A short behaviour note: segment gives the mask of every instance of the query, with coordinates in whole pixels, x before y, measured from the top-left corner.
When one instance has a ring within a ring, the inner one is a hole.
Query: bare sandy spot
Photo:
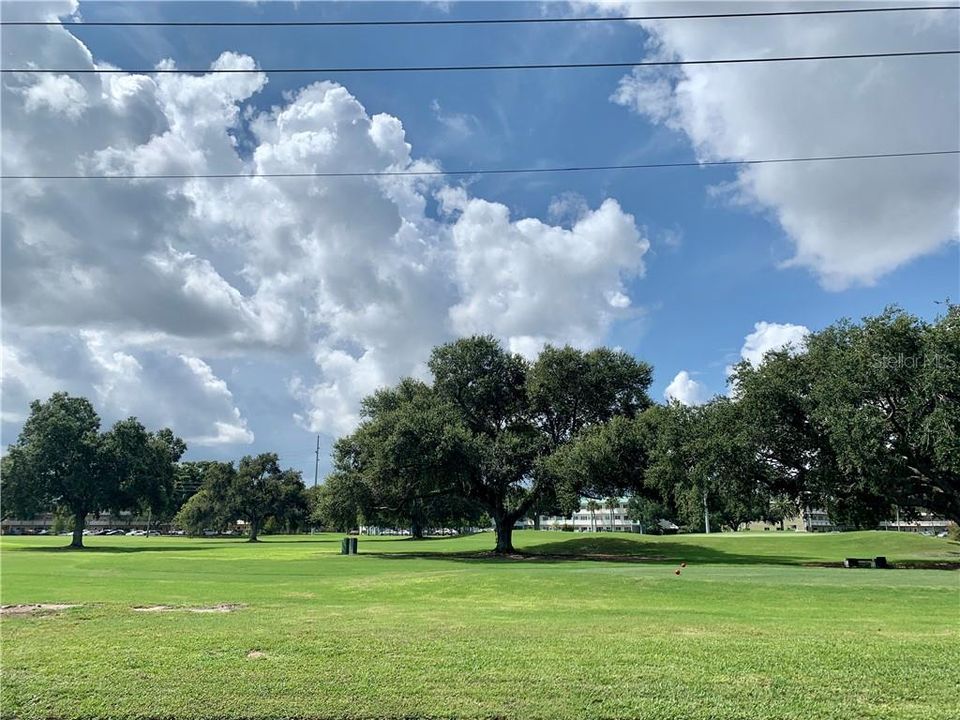
[[[30,615],[51,612],[55,612],[74,608],[80,606],[75,604],[21,604],[19,605],[5,605],[0,608],[0,614],[5,615]]]
[[[257,650],[252,650],[246,654],[246,658],[252,660],[260,659],[266,657],[266,655],[264,652]]]
[[[132,608],[135,612],[175,612],[180,611],[198,613],[227,613],[245,607],[240,604],[219,604],[214,606],[189,607],[183,606],[157,605],[136,607]]]
[[[202,613],[227,613],[245,607],[240,604],[217,604],[219,605],[204,607],[194,607],[186,608],[189,612]]]

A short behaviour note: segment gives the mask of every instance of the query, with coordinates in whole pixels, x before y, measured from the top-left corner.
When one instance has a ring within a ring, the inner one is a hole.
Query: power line
[[[928,6],[914,6],[822,9],[818,10],[794,10],[774,11],[617,16],[517,18],[406,20],[313,20],[243,21],[92,21],[86,22],[34,21],[26,20],[0,21],[0,26],[129,27],[328,27],[411,26],[488,25],[582,23],[604,23],[630,21],[740,18],[853,14],[944,10],[959,10],[960,6],[952,5],[932,5]]]
[[[313,74],[407,72],[490,71],[501,70],[581,69],[600,68],[657,67],[695,65],[750,64],[756,63],[912,57],[954,55],[960,54],[960,50],[934,50],[802,56],[763,57],[687,60],[578,63],[552,63],[496,65],[434,66],[329,67],[275,68],[219,68],[197,69],[163,68],[137,69],[133,70],[109,67],[103,68],[66,68],[62,69],[40,68],[2,68],[1,73],[104,74],[140,74],[145,75],[178,74],[192,75],[264,73],[269,74]]]
[[[758,165],[901,158],[909,158],[954,155],[960,154],[960,149],[914,152],[858,154],[718,161],[595,165],[491,169],[372,171],[337,172],[219,173],[200,174],[112,175],[2,175],[0,180],[147,180],[234,179],[277,178],[353,178],[372,177],[502,175],[515,174],[535,174],[627,170]]]

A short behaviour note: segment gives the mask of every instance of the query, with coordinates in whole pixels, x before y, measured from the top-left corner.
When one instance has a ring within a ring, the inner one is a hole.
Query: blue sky
[[[465,186],[469,199],[505,205],[512,221],[529,217],[565,229],[613,198],[647,248],[624,264],[619,283],[631,306],[610,313],[600,300],[593,326],[570,327],[544,310],[542,335],[551,341],[617,345],[655,365],[653,396],[658,399],[681,370],[696,382],[699,399],[725,391],[725,367],[739,359],[747,337],[760,322],[817,330],[842,316],[861,317],[895,303],[927,319],[937,315],[936,301],[960,296],[960,254],[956,238],[958,168],[955,158],[840,162],[809,175],[789,169],[749,177],[730,167],[454,178],[447,187]],[[640,75],[613,69],[481,73],[273,75],[255,92],[236,91],[240,117],[227,132],[238,140],[236,163],[249,162],[259,141],[250,119],[291,102],[305,85],[321,79],[340,83],[371,117],[382,112],[400,120],[411,157],[451,169],[649,162],[948,149],[957,145],[957,63],[950,60],[858,61],[800,69],[781,65]],[[365,330],[327,332],[344,300],[324,298],[300,337],[273,342],[215,342],[140,316],[82,311],[68,324],[43,316],[35,299],[4,294],[5,366],[3,443],[13,441],[28,399],[56,385],[87,394],[102,406],[105,420],[131,412],[149,420],[170,421],[201,441],[191,443],[191,457],[231,457],[273,449],[312,480],[314,432],[321,431],[323,468],[333,435],[350,425],[328,419],[356,402],[360,376],[391,380],[425,361],[429,345],[398,350],[408,364],[370,360],[370,367],[343,368],[329,356],[335,348],[357,358],[368,346],[389,357],[391,346]],[[895,50],[958,45],[955,18],[890,17],[688,21],[685,25],[615,23],[594,25],[340,28],[70,28],[97,61],[125,69],[148,68],[169,57],[180,67],[207,68],[225,51],[252,57],[258,67],[624,61],[665,54],[681,57]],[[624,8],[528,3],[83,3],[77,12],[85,20],[427,19],[613,13]],[[4,97],[4,145],[39,140],[31,132],[84,134],[78,114],[49,100],[28,101],[33,77]],[[220,240],[204,246],[189,237],[169,245],[204,259],[243,297],[262,297],[265,280],[241,270],[253,257],[234,247],[236,234],[206,209],[203,225],[183,233],[209,232]],[[475,294],[461,257],[418,292],[441,286],[468,315],[445,332],[426,332],[424,342],[463,334],[463,327],[496,333],[509,342],[515,331],[471,311],[463,297]],[[111,145],[128,149],[161,132],[172,111],[159,120],[141,121],[132,111],[121,118],[129,143],[103,138],[73,144],[59,156],[67,164]],[[443,212],[441,190],[423,190],[423,223],[439,222],[439,249],[446,233],[474,232]],[[23,64],[32,52],[52,63],[58,51],[39,52],[45,42],[67,42],[40,34],[21,50],[4,28],[4,65]],[[3,212],[28,224],[50,209],[33,209],[5,183]],[[175,380],[184,368],[170,359],[183,356],[206,402]],[[630,10],[695,11],[696,4],[634,4]],[[64,234],[82,247],[98,241],[66,222]],[[560,274],[554,291],[563,296],[581,276]],[[27,155],[5,160],[4,173],[40,160]],[[105,202],[112,186],[100,184],[89,202]],[[193,208],[229,201],[189,196]],[[362,218],[362,208],[341,220],[348,229]],[[162,414],[157,409],[169,395],[183,395]],[[306,307],[311,290],[283,307]],[[217,433],[202,428],[217,421],[232,429]],[[4,255],[4,284],[13,269]],[[788,84],[787,101],[774,98]],[[916,213],[916,224],[898,220]]]

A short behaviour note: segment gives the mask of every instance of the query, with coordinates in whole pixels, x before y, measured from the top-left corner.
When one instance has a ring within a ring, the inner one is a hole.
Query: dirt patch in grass
[[[261,659],[266,657],[265,653],[259,650],[252,650],[246,654],[246,658],[250,660],[254,660]]]
[[[205,613],[228,613],[246,607],[241,604],[219,604],[211,606],[182,606],[160,605],[142,606],[131,608],[136,612],[182,612]]]
[[[78,607],[80,605],[72,604],[20,604],[18,605],[5,605],[0,608],[0,615],[9,615],[16,616],[31,615],[56,612]]]

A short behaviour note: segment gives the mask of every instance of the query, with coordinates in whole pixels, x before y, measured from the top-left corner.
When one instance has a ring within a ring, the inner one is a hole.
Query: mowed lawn
[[[536,555],[508,561],[470,554],[492,547],[492,535],[420,541],[362,537],[359,557],[338,556],[340,536],[268,537],[260,545],[225,539],[93,537],[84,552],[60,551],[68,537],[0,539],[3,604],[62,603],[79,607],[40,614],[4,614],[2,621],[2,716],[13,718],[945,718],[960,718],[960,572],[929,569],[857,570],[815,566],[851,556],[885,555],[895,563],[959,562],[960,545],[945,540],[894,533],[854,533],[837,535],[747,534],[654,538],[647,536],[585,536],[530,531],[517,534],[516,546]],[[228,612],[193,612],[224,604],[239,606]]]

